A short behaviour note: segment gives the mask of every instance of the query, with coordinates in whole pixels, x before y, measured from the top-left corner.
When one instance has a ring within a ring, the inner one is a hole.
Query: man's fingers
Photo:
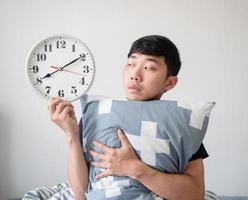
[[[68,106],[73,108],[74,107],[70,102],[62,101],[63,102],[59,102],[56,107],[56,112],[55,110],[56,114],[60,114],[63,110],[64,108]]]
[[[62,100],[58,98],[53,97],[50,101],[48,107],[48,109],[50,113],[54,113],[56,109],[57,104],[59,104]]]
[[[100,179],[111,175],[113,174],[110,174],[108,170],[104,170],[103,172],[97,175],[96,176],[95,178],[99,180]]]
[[[95,145],[101,149],[106,153],[111,153],[112,149],[105,145],[98,142],[94,141],[94,145]]]
[[[103,154],[98,153],[92,150],[89,151],[89,152],[91,155],[92,156],[99,159],[104,160],[106,160],[106,156]]]
[[[109,163],[103,162],[91,161],[91,165],[92,165],[96,167],[105,169],[109,168]]]
[[[121,142],[123,148],[123,146],[130,146],[131,145],[128,139],[121,129],[118,129],[118,136]]]
[[[65,106],[61,113],[58,115],[60,115],[60,119],[63,120],[67,118],[68,116],[72,116],[70,115],[74,113],[74,109],[69,105],[68,105],[66,106]]]

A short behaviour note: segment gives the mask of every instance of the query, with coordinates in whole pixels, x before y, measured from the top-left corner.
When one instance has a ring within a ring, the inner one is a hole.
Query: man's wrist
[[[131,169],[130,174],[129,176],[134,179],[137,180],[141,177],[144,171],[145,165],[142,161],[138,160],[136,160],[130,165],[133,166],[129,169]]]
[[[69,144],[73,144],[81,141],[80,140],[79,134],[67,134],[67,143]]]
[[[153,176],[154,170],[148,166],[143,162],[139,160],[137,160],[134,164],[134,173],[131,178],[132,178],[140,182],[143,179],[147,176]]]

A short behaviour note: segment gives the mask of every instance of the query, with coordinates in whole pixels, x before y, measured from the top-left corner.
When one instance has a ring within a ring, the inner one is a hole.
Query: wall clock
[[[42,40],[35,44],[28,55],[26,63],[26,69],[29,82],[38,94],[45,99],[49,100],[52,97],[58,97],[66,101],[74,101],[78,99],[89,90],[93,82],[95,74],[95,64],[93,56],[88,47],[79,39],[73,36],[65,35],[55,35]]]

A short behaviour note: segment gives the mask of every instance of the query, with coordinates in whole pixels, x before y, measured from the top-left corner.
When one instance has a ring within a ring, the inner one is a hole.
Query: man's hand
[[[63,101],[61,99],[57,98],[52,98],[48,106],[49,113],[51,120],[63,130],[66,134],[68,138],[78,138],[79,134],[79,128],[75,114],[73,105],[69,102]]]
[[[122,133],[118,133],[122,146],[121,148],[117,149],[110,148],[105,145],[96,142],[95,145],[101,149],[102,149],[104,153],[98,153],[94,151],[90,151],[90,154],[94,157],[100,159],[99,163],[93,160],[91,164],[94,166],[106,169],[95,177],[98,179],[111,175],[118,176],[128,176],[135,179],[141,183],[151,191],[156,194],[164,198],[169,199],[175,199],[186,200],[190,199],[199,200],[204,199],[204,168],[202,159],[200,159],[189,162],[188,166],[183,174],[171,174],[159,171],[152,168],[147,165],[138,159],[133,149],[126,136]]]
[[[94,161],[91,162],[92,165],[96,167],[102,168],[106,169],[104,171],[96,176],[97,179],[112,175],[119,176],[128,176],[133,177],[136,175],[135,166],[138,162],[140,162],[134,150],[128,140],[128,139],[120,129],[118,132],[118,136],[121,142],[121,148],[116,149],[110,148],[103,144],[96,142],[93,143],[104,152],[103,154],[90,150],[90,153],[92,156],[101,160],[100,162]]]

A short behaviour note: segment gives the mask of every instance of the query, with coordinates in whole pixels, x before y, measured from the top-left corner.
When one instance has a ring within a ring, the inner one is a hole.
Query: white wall
[[[158,0],[148,1],[135,0],[118,1],[110,0],[105,1],[95,0],[87,1],[73,0],[69,1],[63,0],[0,0],[0,90],[1,94],[0,103],[0,199],[6,199],[21,196],[27,191],[37,186],[50,186],[66,180],[66,173],[67,152],[64,134],[48,119],[47,103],[34,93],[25,76],[25,62],[29,49],[39,40],[57,33],[66,33],[79,37],[89,46],[95,57],[97,68],[95,81],[89,93],[106,95],[114,97],[125,97],[122,88],[122,67],[131,44],[135,39],[148,34],[162,34],[169,37],[177,45],[180,50],[182,62],[182,69],[179,76],[180,80],[176,89],[163,97],[174,99],[183,98],[198,100],[216,101],[217,103],[212,113],[208,131],[204,143],[210,156],[205,162],[205,168],[206,188],[215,192],[220,195],[248,195],[248,163],[247,159],[248,123],[247,107],[248,97],[246,88],[248,84],[248,61],[247,57],[248,47],[248,0],[192,0],[188,1]],[[75,102],[79,117],[79,103]]]

